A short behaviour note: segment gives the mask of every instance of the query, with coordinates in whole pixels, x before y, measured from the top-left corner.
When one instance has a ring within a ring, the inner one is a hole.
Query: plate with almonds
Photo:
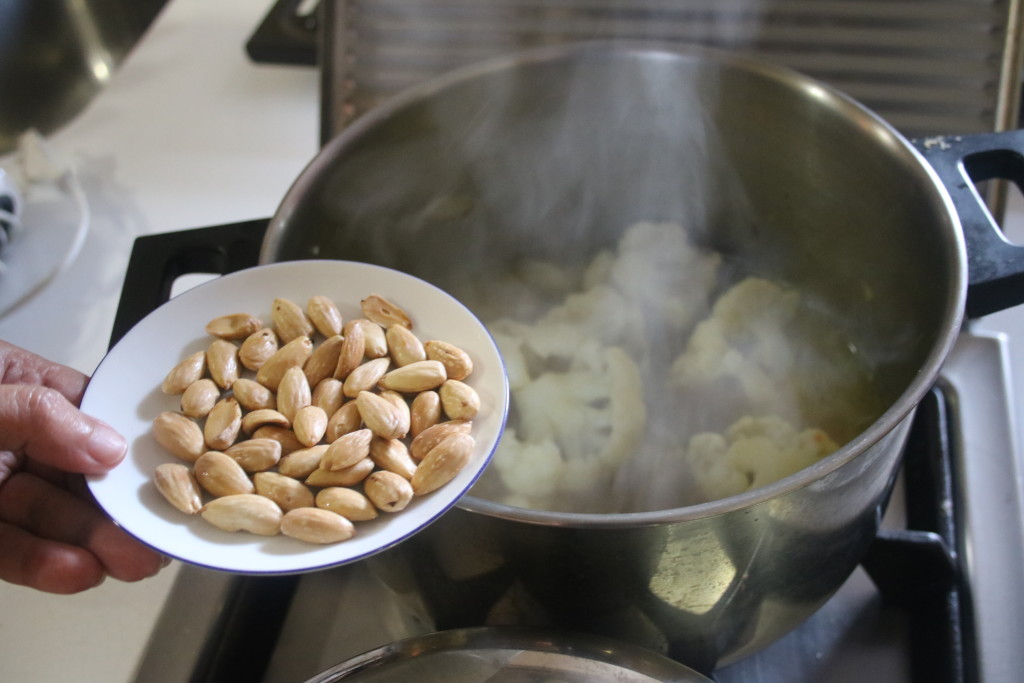
[[[309,259],[259,266],[214,279],[176,296],[139,322],[114,346],[95,371],[82,402],[82,410],[113,425],[129,442],[127,458],[109,473],[87,478],[96,502],[127,532],[166,555],[194,565],[236,573],[281,574],[311,571],[353,562],[400,543],[440,517],[471,488],[491,459],[505,425],[510,394],[501,354],[489,332],[468,308],[439,288],[411,275],[367,263]]]

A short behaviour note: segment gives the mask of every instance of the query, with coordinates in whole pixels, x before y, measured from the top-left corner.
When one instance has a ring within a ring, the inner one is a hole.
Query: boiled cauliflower
[[[524,341],[524,353],[545,361],[563,362],[572,358],[582,343],[595,339],[605,346],[620,346],[626,349],[648,369],[660,368],[665,361],[650,359],[652,346],[665,342],[677,344],[707,310],[721,260],[720,255],[691,246],[686,232],[679,224],[642,222],[628,228],[614,250],[606,250],[597,254],[583,274],[577,291],[566,290],[561,299],[542,313],[515,320],[506,318],[490,321],[492,326]],[[548,270],[536,264],[528,268],[520,267],[522,273]],[[552,296],[550,284],[555,278],[545,276],[545,296]],[[565,285],[579,281],[574,274],[560,280]]]
[[[544,439],[538,443],[526,443],[520,440],[514,428],[507,428],[503,434],[499,449],[492,462],[506,491],[502,501],[508,504],[529,508],[547,501],[554,496],[565,475],[566,463],[558,446],[550,439]]]
[[[551,309],[532,324],[504,319],[493,326],[507,337],[517,338],[521,343],[520,352],[537,359],[542,366],[563,365],[573,359],[583,345],[596,341],[606,345],[634,347],[643,341],[642,326],[643,320],[632,310],[620,292],[606,285],[597,285],[585,291],[569,294],[561,304]]]
[[[762,278],[750,277],[731,287],[715,303],[708,318],[699,323],[690,338],[685,350],[674,362],[671,369],[672,380],[679,387],[707,392],[738,387],[752,410],[761,411],[776,408],[784,388],[792,384],[801,348],[798,338],[794,339],[792,327],[800,306],[800,297],[797,292]]]
[[[577,506],[576,493],[583,497],[602,485],[607,486],[618,467],[638,448],[646,426],[646,412],[638,368],[629,356],[619,347],[604,347],[592,342],[580,348],[567,370],[543,372],[513,393],[513,425],[507,429],[494,456],[494,469],[508,493],[503,502],[547,509],[566,509]]]
[[[823,430],[813,428],[800,430],[777,416],[755,417],[745,416],[731,425],[724,434],[705,432],[691,437],[686,456],[697,483],[707,500],[712,500],[731,496],[775,482],[808,466],[836,450],[837,445]]]
[[[609,282],[642,310],[649,322],[659,326],[667,324],[677,331],[688,329],[706,309],[709,295],[713,291],[721,259],[719,254],[696,248],[691,243],[685,230],[677,223],[640,222],[629,228],[618,245],[617,256],[610,264]]]
[[[847,372],[841,363],[808,364],[809,345],[802,343],[801,298],[798,292],[762,278],[750,277],[729,288],[712,304],[722,256],[693,246],[680,224],[640,222],[627,229],[618,244],[597,254],[586,267],[560,270],[560,264],[525,264],[516,268],[504,307],[524,314],[520,318],[488,316],[490,328],[507,364],[512,400],[508,426],[493,461],[475,490],[488,499],[528,508],[582,512],[618,512],[676,506],[736,494],[784,478],[835,449],[835,442],[821,429],[809,429],[800,403],[827,403],[808,399],[804,385],[808,366],[816,373],[809,384],[830,389],[844,385],[823,372]],[[734,415],[769,415],[734,420]]]

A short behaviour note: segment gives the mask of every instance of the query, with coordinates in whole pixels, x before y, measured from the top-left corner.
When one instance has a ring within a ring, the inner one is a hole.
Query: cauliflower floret
[[[710,295],[714,288],[721,261],[719,254],[698,248],[691,244],[686,230],[678,223],[639,222],[630,227],[619,242],[616,257],[606,269],[608,282],[624,295],[631,305],[642,311],[649,327],[673,336],[689,329],[707,309]],[[595,273],[588,273],[588,277],[594,277]]]
[[[556,492],[558,484],[562,480],[566,465],[557,446],[548,438],[535,443],[527,443],[520,440],[514,428],[507,428],[504,432],[498,449],[492,461],[505,487],[512,496],[521,496],[525,499],[544,498]]]
[[[510,391],[515,391],[523,387],[530,381],[530,377],[527,360],[524,354],[522,346],[522,337],[507,329],[508,325],[498,324],[493,325],[491,330],[492,336],[502,355],[509,382]]]
[[[567,361],[575,357],[580,347],[592,340],[600,340],[606,344],[636,344],[642,341],[642,320],[618,291],[606,285],[597,285],[585,291],[569,295],[561,305],[550,310],[533,325],[522,327],[521,332],[524,343],[539,357],[548,361]]]
[[[677,344],[683,332],[688,331],[706,309],[721,257],[690,246],[685,230],[676,223],[645,223],[630,226],[620,241],[616,250],[599,252],[582,277],[583,290],[567,294],[566,298],[530,324],[521,323],[514,329],[530,353],[545,361],[567,362],[576,355],[579,347],[590,340],[598,340],[606,346],[621,346],[630,350],[636,358],[650,358],[653,346],[666,343]],[[666,360],[645,362],[651,368]]]
[[[519,267],[520,284],[539,290],[532,302],[557,301],[540,316],[533,307],[525,318],[491,320],[490,327],[508,368],[512,401],[509,427],[494,457],[494,476],[485,474],[481,484],[490,491],[504,490],[487,497],[509,503],[541,508],[597,511],[596,507],[613,504],[609,497],[617,471],[646,441],[647,409],[648,392],[663,391],[662,370],[678,354],[681,342],[707,307],[722,257],[690,245],[687,233],[679,224],[643,222],[630,226],[614,249],[599,252],[584,269],[560,274],[556,265]],[[565,286],[564,297],[558,298],[557,288]]]
[[[727,497],[746,490],[749,485],[748,479],[739,471],[731,466],[728,457],[729,445],[725,437],[717,433],[706,432],[695,435],[691,438],[687,455],[694,476],[702,493],[710,500]]]
[[[695,478],[706,497],[710,500],[731,496],[769,484],[797,472],[836,450],[837,444],[821,429],[806,429],[799,431],[791,424],[776,416],[757,417],[745,416],[731,425],[724,435],[715,433],[700,433],[691,438],[687,454]]]
[[[636,451],[645,432],[646,414],[638,367],[620,347],[603,347],[592,341],[581,347],[568,370],[544,372],[514,392],[510,426],[506,430],[493,459],[494,469],[505,492],[488,496],[506,503],[543,509],[577,509],[576,504],[593,509],[587,498],[604,502],[608,497],[594,494],[609,483],[619,465]],[[493,481],[485,481],[483,488],[494,490]]]
[[[646,412],[639,369],[627,353],[617,347],[602,347],[592,342],[579,348],[570,368],[564,372],[549,371],[541,375],[513,395],[515,417],[523,438],[530,443],[546,438],[553,438],[567,460],[588,459],[614,466],[626,459],[637,445],[646,425]]]
[[[704,389],[721,380],[734,381],[754,409],[762,410],[774,406],[778,399],[780,383],[792,381],[800,348],[787,332],[799,309],[800,295],[766,279],[752,277],[743,280],[724,293],[716,302],[709,317],[697,325],[683,353],[676,358],[671,369],[672,381],[683,388]]]

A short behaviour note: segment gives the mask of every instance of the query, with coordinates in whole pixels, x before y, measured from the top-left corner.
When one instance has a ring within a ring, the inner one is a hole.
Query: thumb
[[[97,474],[107,471],[123,459],[126,449],[126,443],[123,437],[107,424],[84,414],[57,390],[37,385],[9,385],[0,385],[0,450],[11,451],[41,463],[66,471],[87,474]]]

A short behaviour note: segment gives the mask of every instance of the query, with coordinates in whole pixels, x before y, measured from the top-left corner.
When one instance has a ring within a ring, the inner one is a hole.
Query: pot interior
[[[659,469],[678,461],[665,441],[684,442],[695,428],[683,414],[694,402],[652,385],[667,373],[694,325],[661,324],[670,315],[656,306],[686,294],[709,314],[718,294],[747,277],[764,277],[800,292],[799,307],[823,333],[823,352],[789,360],[800,370],[801,400],[818,411],[805,426],[825,427],[838,445],[883,433],[909,411],[934,374],[959,320],[964,287],[958,225],[931,173],[897,133],[855,103],[816,82],[766,65],[714,52],[599,46],[550,49],[466,69],[406,93],[365,116],[324,148],[291,189],[271,224],[262,259],[340,258],[381,264],[412,273],[449,291],[502,333],[507,320],[536,318],[580,291],[602,253],[614,253],[631,227],[641,222],[680,225],[690,245],[717,258],[713,273],[700,272],[707,262],[658,263],[658,231],[649,234],[650,263],[635,282],[619,283],[621,308],[600,305],[598,322],[573,320],[592,339],[622,321],[642,338],[647,358],[625,350],[640,366],[647,414],[642,433],[660,435],[652,447]],[[700,428],[725,429],[728,400],[698,409]],[[646,503],[660,509],[701,502],[689,494],[674,498],[652,490]],[[635,308],[656,311],[634,324]],[[686,489],[677,475],[666,486]],[[512,427],[518,411],[513,383]]]

